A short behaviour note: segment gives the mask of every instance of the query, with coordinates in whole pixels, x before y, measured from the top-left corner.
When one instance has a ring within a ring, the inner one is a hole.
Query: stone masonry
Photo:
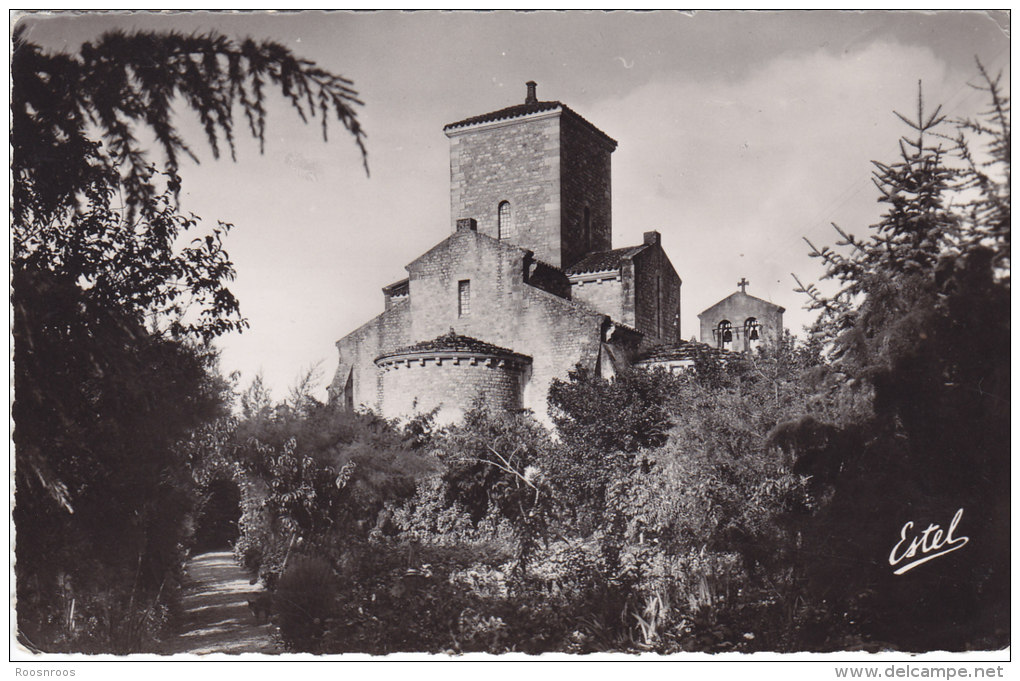
[[[529,82],[529,98],[524,105],[448,125],[444,130],[450,141],[451,193],[451,220],[466,217],[477,219],[479,232],[497,239],[501,238],[533,252],[536,258],[557,267],[568,267],[589,252],[611,248],[611,154],[617,143],[560,102],[534,102],[534,86]],[[510,203],[511,219],[500,234],[497,209],[503,201]]]
[[[661,235],[656,231],[644,233],[644,243],[639,246],[589,254],[566,270],[571,286],[571,298],[608,314],[642,333],[646,345],[677,342],[681,341],[680,328],[680,295],[682,282],[661,246]]]
[[[742,290],[734,293],[699,314],[702,341],[716,348],[740,352],[752,351],[758,342],[769,340],[773,342],[778,341],[783,332],[783,307],[750,295],[744,289],[748,283],[742,280],[741,285]],[[726,340],[726,329],[730,330],[729,341]]]
[[[415,344],[381,356],[374,362],[382,373],[381,389],[378,399],[383,413],[402,414],[437,411],[438,419],[444,421],[456,420],[465,405],[480,406],[496,409],[513,410],[522,408],[523,383],[530,377],[531,362],[529,358],[505,349],[451,332],[434,340]]]

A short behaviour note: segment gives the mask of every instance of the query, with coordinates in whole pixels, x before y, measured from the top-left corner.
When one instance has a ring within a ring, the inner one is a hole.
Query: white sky
[[[186,118],[182,125],[203,163],[183,167],[182,207],[214,224],[217,218],[237,225],[226,243],[239,272],[233,286],[252,329],[221,339],[224,371],[239,369],[246,384],[260,369],[279,398],[302,370],[320,361],[327,383],[336,367],[335,341],[382,311],[381,287],[407,275],[403,266],[447,236],[450,230],[448,145],[443,124],[523,102],[526,80],[537,80],[539,100],[561,100],[620,143],[613,157],[614,247],[640,243],[642,232],[656,228],[682,280],[682,335],[698,335],[697,313],[735,290],[741,276],[752,282],[747,292],[787,307],[786,325],[796,334],[810,321],[789,273],[814,281],[821,273],[801,237],[820,245],[834,243],[831,221],[860,236],[882,211],[870,180],[871,160],[893,160],[904,128],[892,112],[916,110],[917,80],[923,80],[926,99],[952,116],[974,116],[986,102],[966,84],[976,81],[975,55],[993,72],[1009,69],[1008,16],[1001,12],[705,12],[692,15],[662,11],[649,13],[371,12],[100,14],[29,17],[29,39],[51,49],[73,49],[111,28],[195,31],[274,39],[321,66],[351,78],[365,103],[359,117],[367,131],[371,177],[365,177],[356,147],[338,127],[324,144],[318,125],[305,126],[279,97],[270,107],[265,155],[247,138],[239,139],[237,163],[212,160],[197,122]]]

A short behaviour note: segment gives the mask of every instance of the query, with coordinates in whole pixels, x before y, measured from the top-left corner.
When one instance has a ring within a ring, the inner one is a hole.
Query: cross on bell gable
[[[746,293],[746,288],[749,284],[749,280],[748,282],[745,277],[741,277],[743,278],[738,282],[738,286],[740,287],[742,293]]]

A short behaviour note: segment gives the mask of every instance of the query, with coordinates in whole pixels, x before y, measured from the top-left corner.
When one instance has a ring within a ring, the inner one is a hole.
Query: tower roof
[[[545,112],[558,111],[580,122],[611,144],[613,149],[617,147],[617,142],[584,118],[559,101],[538,101],[535,95],[535,83],[529,80],[528,87],[528,95],[524,103],[504,108],[496,111],[467,118],[444,126],[444,133],[481,124],[514,119]]]
[[[517,118],[528,115],[568,107],[557,101],[545,101],[539,102],[519,104],[492,112],[467,118],[444,126],[444,131],[484,123]]]

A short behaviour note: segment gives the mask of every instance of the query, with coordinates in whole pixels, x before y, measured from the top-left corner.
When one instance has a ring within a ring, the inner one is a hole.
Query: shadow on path
[[[257,624],[246,600],[259,591],[259,587],[250,585],[247,574],[236,564],[233,554],[227,551],[206,553],[193,557],[186,566],[185,594],[183,600],[183,616],[179,636],[167,647],[166,654],[251,653],[281,654],[285,650],[274,640],[272,627],[269,623]]]

